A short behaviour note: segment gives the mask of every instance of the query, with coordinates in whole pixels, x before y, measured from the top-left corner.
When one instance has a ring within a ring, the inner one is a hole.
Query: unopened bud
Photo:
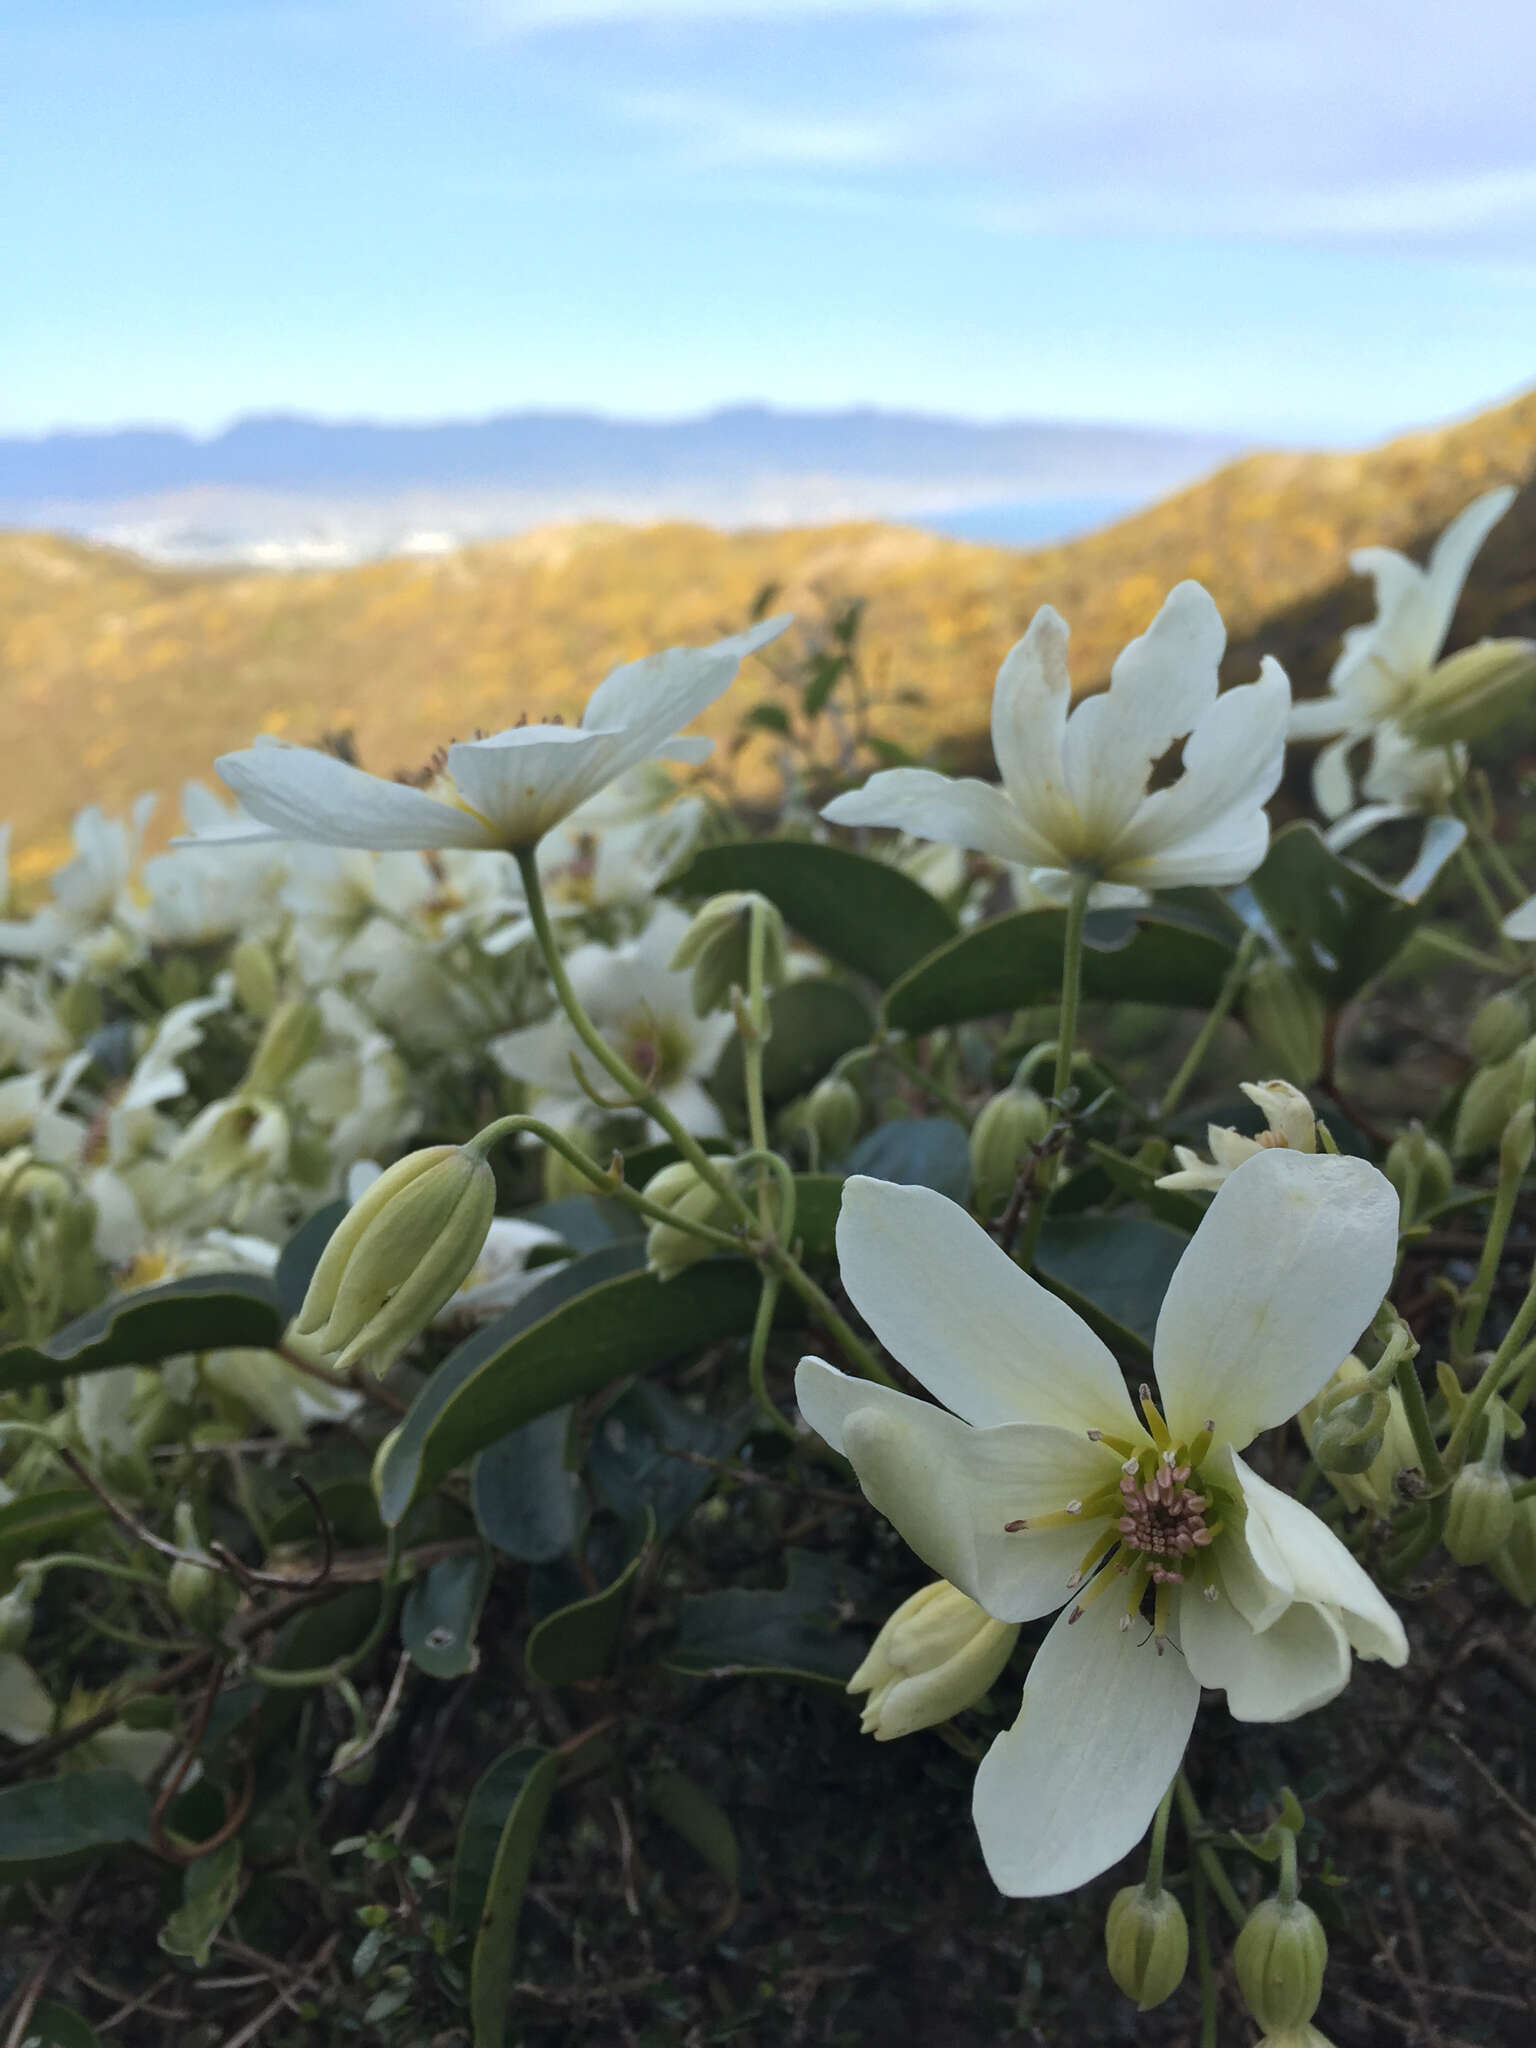
[[[761,923],[762,979],[765,987],[777,986],[786,972],[784,922],[776,906],[755,892],[725,892],[708,900],[695,915],[669,963],[674,972],[692,968],[692,1002],[699,1017],[728,1004],[732,987],[749,988],[754,918]]]
[[[647,1268],[660,1280],[670,1280],[689,1266],[709,1256],[713,1247],[684,1226],[688,1223],[719,1226],[728,1213],[718,1195],[688,1161],[677,1161],[657,1171],[642,1191],[647,1200],[681,1220],[676,1224],[652,1222],[647,1239]]]
[[[368,1737],[359,1735],[346,1739],[338,1745],[333,1755],[328,1774],[349,1787],[358,1787],[368,1784],[376,1774],[377,1752],[371,1749],[362,1755]]]
[[[1506,1125],[1500,1141],[1500,1173],[1502,1178],[1519,1179],[1529,1165],[1536,1142],[1536,1105],[1527,1100],[1520,1103]]]
[[[280,986],[278,972],[271,950],[263,941],[246,937],[231,950],[230,963],[237,999],[249,1015],[263,1023],[271,1017],[279,1002]]]
[[[323,1019],[318,1005],[305,997],[282,1002],[269,1017],[248,1070],[245,1086],[258,1095],[273,1095],[282,1089],[314,1054],[324,1033]]]
[[[1405,732],[1417,745],[1438,748],[1487,737],[1521,706],[1536,686],[1536,642],[1517,638],[1485,639],[1439,662],[1421,682],[1398,718]]]
[[[1118,1891],[1108,1909],[1105,1928],[1106,1958],[1110,1975],[1120,1990],[1146,2012],[1171,1997],[1184,1979],[1188,1956],[1188,1925],[1182,1908],[1173,1894],[1161,1889],[1151,1895],[1140,1883]]]
[[[1280,1075],[1302,1089],[1310,1086],[1322,1071],[1326,1008],[1321,994],[1293,968],[1272,954],[1257,961],[1249,972],[1243,999],[1244,1017],[1251,1035]]]
[[[1022,1165],[1050,1128],[1051,1112],[1042,1097],[1031,1087],[1012,1085],[992,1097],[981,1109],[972,1127],[969,1140],[976,1212],[984,1219],[1002,1207],[1013,1189]]]
[[[1368,1470],[1383,1447],[1387,1402],[1378,1403],[1370,1393],[1351,1397],[1323,1414],[1309,1436],[1311,1453],[1318,1466],[1327,1474],[1358,1475]]]
[[[386,1370],[464,1281],[481,1254],[495,1208],[495,1177],[487,1160],[470,1147],[439,1145],[410,1154],[380,1175],[343,1219],[323,1251],[294,1326],[301,1335],[310,1334],[343,1372],[364,1358],[378,1374]]]
[[[1252,2016],[1267,2033],[1301,2027],[1309,2021],[1320,1999],[1328,1956],[1326,1936],[1317,1915],[1299,1899],[1286,1903],[1277,1897],[1261,1902],[1252,1912],[1234,1943],[1233,1958],[1240,1990]]]
[[[840,1159],[849,1151],[859,1133],[863,1118],[863,1102],[853,1083],[840,1076],[829,1076],[816,1084],[802,1104],[802,1122],[815,1133],[821,1156],[830,1159]]]
[[[1500,1062],[1475,1071],[1467,1083],[1458,1108],[1452,1142],[1452,1155],[1461,1158],[1488,1150],[1497,1144],[1520,1102],[1527,1048],[1530,1040]]]
[[[1514,1513],[1511,1529],[1501,1549],[1488,1560],[1490,1570],[1509,1594],[1526,1607],[1536,1605],[1536,1496],[1513,1502]]]
[[[1453,1172],[1450,1159],[1443,1146],[1427,1135],[1421,1124],[1415,1123],[1392,1142],[1384,1164],[1385,1175],[1399,1194],[1402,1205],[1402,1220],[1405,1225],[1430,1212],[1448,1197],[1453,1183]]]
[[[14,1585],[0,1600],[0,1653],[14,1653],[23,1650],[29,1638],[35,1615],[36,1580],[33,1574],[23,1566]]]
[[[916,1592],[890,1615],[847,1687],[848,1693],[868,1693],[861,1715],[861,1729],[879,1741],[889,1741],[942,1722],[978,1702],[998,1679],[1017,1641],[1019,1626],[995,1621],[976,1602],[942,1579]]]
[[[1501,1466],[1490,1467],[1478,1463],[1465,1465],[1457,1474],[1451,1488],[1443,1536],[1444,1545],[1456,1562],[1467,1566],[1489,1563],[1504,1546],[1514,1529],[1516,1508],[1510,1478]]]
[[[1468,1049],[1479,1066],[1489,1066],[1507,1058],[1521,1047],[1531,1031],[1530,1014],[1524,1001],[1512,991],[1501,991],[1484,1002],[1468,1025],[1466,1036]]]
[[[173,1563],[167,1583],[167,1597],[173,1609],[182,1620],[203,1631],[213,1630],[224,1619],[226,1608],[224,1576],[212,1562],[196,1562],[184,1557]],[[175,1534],[179,1547],[199,1558],[205,1557],[190,1504],[184,1501],[177,1503],[174,1515]]]

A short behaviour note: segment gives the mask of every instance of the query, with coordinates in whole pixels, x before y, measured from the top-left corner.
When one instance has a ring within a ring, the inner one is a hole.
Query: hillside
[[[867,642],[877,678],[925,693],[899,734],[914,749],[983,731],[996,662],[1042,601],[1055,603],[1073,626],[1075,676],[1084,688],[1102,681],[1114,652],[1145,623],[1172,582],[1194,575],[1210,587],[1231,627],[1235,665],[1251,668],[1255,640],[1287,660],[1299,689],[1318,687],[1343,625],[1366,611],[1366,590],[1347,578],[1348,551],[1371,540],[1417,549],[1468,499],[1497,482],[1536,480],[1536,390],[1473,419],[1356,454],[1252,455],[1117,525],[1053,548],[1017,553],[874,524],[732,534],[677,523],[640,529],[597,525],[551,530],[439,557],[395,559],[332,572],[185,571],[41,534],[0,534],[0,700],[4,706],[0,815],[14,822],[19,874],[35,874],[58,858],[72,812],[89,798],[119,809],[145,787],[166,791],[262,729],[299,740],[351,726],[364,761],[383,772],[422,761],[446,737],[574,709],[613,662],[673,641],[703,640],[740,623],[763,584],[780,584],[779,605],[810,612],[841,594],[868,598]],[[1458,625],[1458,638],[1530,628],[1536,605],[1535,493],[1530,491],[1485,552]],[[718,732],[753,698],[747,678],[713,717]]]

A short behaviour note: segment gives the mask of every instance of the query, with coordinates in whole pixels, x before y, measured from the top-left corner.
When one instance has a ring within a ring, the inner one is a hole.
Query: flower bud
[[[695,1013],[701,1017],[727,1004],[732,987],[748,988],[750,980],[751,941],[754,916],[763,921],[762,972],[765,987],[777,986],[786,972],[784,924],[779,910],[763,896],[750,892],[726,892],[709,899],[696,913],[670,961],[673,972],[692,967],[692,999]]]
[[[861,1730],[886,1742],[937,1724],[978,1702],[1002,1673],[1018,1637],[1019,1625],[996,1622],[976,1603],[946,1581],[938,1580],[908,1598],[887,1620],[846,1689],[850,1693],[869,1693],[861,1713]]]
[[[1507,1542],[1514,1528],[1516,1506],[1509,1477],[1500,1465],[1490,1468],[1478,1462],[1464,1466],[1452,1483],[1443,1535],[1444,1545],[1458,1564],[1475,1565],[1490,1562]]]
[[[1164,2002],[1177,1990],[1184,1977],[1188,1958],[1188,1925],[1182,1908],[1174,1895],[1163,1889],[1151,1895],[1140,1883],[1120,1890],[1111,1902],[1106,1919],[1105,1934],[1107,1967],[1118,1988],[1145,2012]]]
[[[211,1561],[204,1563],[181,1558],[172,1565],[167,1584],[167,1598],[177,1615],[193,1627],[205,1632],[215,1629],[225,1617],[227,1607],[224,1575]],[[178,1547],[201,1558],[205,1557],[190,1504],[184,1501],[177,1503],[174,1513],[174,1525]]]
[[[487,1160],[472,1149],[441,1144],[408,1155],[375,1180],[343,1220],[322,1253],[294,1326],[301,1335],[313,1334],[320,1349],[334,1354],[339,1371],[365,1358],[376,1373],[384,1372],[459,1287],[480,1256],[495,1208],[495,1178]]]
[[[367,1735],[356,1735],[341,1742],[334,1752],[328,1773],[350,1788],[368,1784],[375,1775],[377,1760],[376,1750],[370,1750],[357,1761],[353,1761],[368,1740]]]
[[[821,1156],[839,1160],[849,1151],[858,1135],[863,1119],[863,1103],[855,1086],[842,1076],[829,1076],[817,1083],[807,1096],[802,1106],[802,1122],[815,1133]]]
[[[1527,1607],[1536,1606],[1536,1496],[1513,1502],[1514,1518],[1509,1534],[1500,1550],[1488,1560],[1490,1570],[1511,1597]]]
[[[1485,1151],[1497,1144],[1520,1102],[1527,1042],[1498,1063],[1479,1069],[1469,1078],[1458,1108],[1451,1147],[1453,1156],[1459,1158]]]
[[[657,1171],[642,1191],[648,1201],[688,1222],[717,1226],[727,1215],[724,1204],[688,1161],[677,1161]],[[710,1254],[714,1247],[684,1228],[653,1221],[647,1239],[647,1267],[658,1279],[666,1281]]]
[[[1385,1175],[1398,1193],[1403,1206],[1402,1222],[1406,1225],[1437,1207],[1449,1194],[1454,1181],[1451,1161],[1443,1146],[1426,1134],[1421,1124],[1416,1122],[1391,1143],[1384,1166]]]
[[[24,1567],[18,1573],[15,1584],[0,1600],[0,1653],[13,1653],[21,1651],[28,1641],[34,1621],[37,1580],[35,1574]]]
[[[1365,1468],[1357,1472],[1343,1470],[1336,1464],[1324,1467],[1333,1489],[1350,1505],[1384,1515],[1400,1503],[1395,1483],[1398,1472],[1417,1466],[1418,1454],[1401,1396],[1395,1384],[1388,1388],[1381,1446]],[[1365,1379],[1367,1369],[1352,1354],[1344,1360],[1323,1393],[1300,1409],[1297,1419],[1309,1448],[1316,1458],[1321,1406],[1325,1395],[1341,1384],[1348,1384]]]
[[[1051,1126],[1051,1113],[1046,1103],[1033,1088],[1013,1085],[993,1096],[978,1113],[969,1136],[976,1210],[984,1219],[1002,1207],[1011,1193],[1023,1163]]]
[[[1487,737],[1521,706],[1536,684],[1536,642],[1518,638],[1485,639],[1441,661],[1423,678],[1398,719],[1410,739],[1420,746],[1439,748]]]
[[[1310,1435],[1310,1450],[1315,1461],[1326,1474],[1358,1475],[1369,1469],[1383,1446],[1386,1404],[1383,1400],[1379,1420],[1376,1401],[1370,1393],[1352,1397],[1323,1413]]]
[[[229,958],[237,999],[249,1015],[262,1022],[271,1017],[278,1004],[280,987],[277,969],[270,948],[260,940],[246,937],[233,948]]]
[[[1302,2027],[1309,2021],[1320,1999],[1328,1955],[1326,1936],[1317,1915],[1299,1899],[1287,1904],[1276,1896],[1260,1903],[1252,1912],[1234,1943],[1233,1958],[1240,1990],[1252,2016],[1266,2032]]]
[[[1530,1033],[1531,1023],[1526,1003],[1512,991],[1501,991],[1488,999],[1479,1009],[1468,1026],[1466,1036],[1468,1049],[1479,1066],[1489,1066],[1505,1059],[1518,1050]]]
[[[318,1005],[310,999],[294,999],[281,1003],[268,1019],[248,1070],[245,1086],[256,1095],[276,1094],[316,1052],[324,1032],[323,1019]]]
[[[1257,961],[1249,973],[1244,995],[1244,1017],[1251,1035],[1281,1076],[1301,1088],[1309,1087],[1322,1071],[1326,1009],[1322,996],[1293,968],[1272,954]]]
[[[1500,1140],[1500,1173],[1502,1178],[1518,1180],[1529,1166],[1536,1143],[1536,1105],[1527,1099],[1518,1105],[1505,1127]]]
[[[1256,2044],[1254,2048],[1334,2048],[1334,2044],[1309,2021],[1298,2026],[1265,2033]]]

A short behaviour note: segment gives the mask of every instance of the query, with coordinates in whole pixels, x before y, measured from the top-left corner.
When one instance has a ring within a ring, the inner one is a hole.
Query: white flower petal
[[[1314,763],[1312,776],[1313,794],[1319,809],[1325,818],[1336,820],[1348,813],[1354,801],[1354,783],[1349,761],[1349,754],[1359,742],[1358,734],[1347,733],[1342,737],[1323,749]]]
[[[1121,1631],[1122,1605],[1110,1594],[1089,1606],[1075,1624],[1060,1616],[1033,1659],[1017,1721],[995,1741],[976,1772],[972,1814],[990,1875],[1001,1891],[1015,1897],[1047,1896],[1072,1890],[1109,1867],[1139,1842],[1183,1756],[1199,1703],[1199,1686],[1180,1653],[1170,1645],[1160,1656],[1144,1623]]]
[[[1067,657],[1069,633],[1066,624],[1048,604],[1036,612],[1025,634],[1004,659],[995,682],[991,716],[992,743],[1003,785],[1021,816],[1045,842],[1069,854],[1078,824],[1068,791],[1063,758],[1063,739],[1072,696]]]
[[[1533,895],[1508,915],[1502,926],[1503,934],[1522,943],[1536,940],[1536,895]]]
[[[1240,1448],[1262,1430],[1286,1420],[1322,1388],[1373,1317],[1391,1281],[1397,1247],[1398,1197],[1385,1176],[1363,1161],[1266,1148],[1242,1164],[1225,1181],[1176,1268],[1158,1319],[1153,1357],[1165,1415],[1176,1439],[1188,1440],[1213,1420],[1218,1438]]]
[[[1085,1433],[1090,1427],[1143,1436],[1114,1356],[1074,1312],[1023,1272],[964,1210],[933,1190],[856,1176],[846,1181],[835,1238],[843,1282],[855,1305],[885,1347],[937,1398],[965,1420],[979,1426],[1025,1421]]]
[[[1471,502],[1444,530],[1434,544],[1424,575],[1426,599],[1426,625],[1433,638],[1424,666],[1436,659],[1453,619],[1471,565],[1495,525],[1502,519],[1517,495],[1516,487],[1508,485],[1489,491]]]
[[[1007,1531],[1009,1521],[1054,1513],[1117,1478],[1115,1454],[1065,1431],[1018,1424],[978,1431],[931,1404],[838,1373],[822,1361],[808,1357],[797,1371],[796,1396],[805,1419],[850,1459],[866,1496],[924,1562],[1000,1621],[1021,1622],[1051,1612],[1071,1596],[1070,1577],[1106,1523],[1102,1514],[1061,1529]]]
[[[757,624],[740,633],[704,647],[673,647],[615,668],[596,688],[582,716],[582,729],[590,733],[623,729],[650,735],[634,758],[638,760],[661,750],[663,744],[724,693],[734,679],[741,662],[781,635],[792,622],[787,614]],[[692,752],[683,758],[699,758]]]
[[[1314,1601],[1339,1611],[1347,1637],[1358,1654],[1399,1667],[1407,1660],[1408,1646],[1400,1618],[1375,1583],[1336,1536],[1307,1507],[1260,1477],[1234,1452],[1231,1463],[1246,1502],[1248,1542],[1252,1548],[1261,1531],[1285,1565],[1298,1599]]]
[[[328,845],[379,850],[490,846],[496,842],[483,821],[408,785],[382,780],[329,755],[307,748],[262,746],[222,756],[214,762],[218,773],[251,814],[279,834]]]
[[[1333,852],[1342,852],[1382,824],[1397,821],[1414,814],[1405,804],[1365,804],[1342,817],[1324,835],[1326,844]]]
[[[877,772],[861,789],[840,795],[822,809],[822,817],[836,824],[893,827],[919,837],[1029,865],[1054,861],[1053,849],[1030,826],[1002,788],[972,779],[953,779],[931,770],[902,768]]]
[[[1342,1691],[1350,1675],[1350,1652],[1343,1628],[1329,1611],[1303,1600],[1293,1601],[1263,1633],[1256,1633],[1218,1586],[1218,1599],[1209,1602],[1199,1590],[1185,1589],[1178,1603],[1180,1633],[1189,1667],[1202,1685],[1225,1691],[1229,1713],[1240,1722],[1284,1722],[1317,1708]]]
[[[650,749],[646,740],[627,733],[591,732],[562,727],[526,727],[474,742],[457,743],[448,749],[448,769],[462,798],[491,823],[495,844],[511,849],[529,846]]]
[[[1330,695],[1293,703],[1288,718],[1288,735],[1290,739],[1302,741],[1333,738],[1346,730],[1352,720],[1351,707],[1337,696]]]
[[[28,1744],[43,1739],[51,1732],[55,1717],[54,1702],[31,1667],[18,1653],[0,1650],[0,1735],[17,1744]]]

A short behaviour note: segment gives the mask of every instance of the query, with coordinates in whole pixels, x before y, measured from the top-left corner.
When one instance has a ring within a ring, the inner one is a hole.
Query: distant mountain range
[[[990,425],[868,408],[811,413],[746,404],[679,421],[632,421],[575,412],[516,412],[474,422],[415,425],[327,422],[280,414],[243,419],[212,438],[149,428],[0,439],[0,526],[66,531],[168,560],[335,564],[395,553],[430,554],[552,523],[594,519],[639,522],[681,518],[738,530],[877,516],[970,536],[1039,543],[1101,523],[1190,481],[1236,452],[1231,439],[1123,426],[1024,421]]]

